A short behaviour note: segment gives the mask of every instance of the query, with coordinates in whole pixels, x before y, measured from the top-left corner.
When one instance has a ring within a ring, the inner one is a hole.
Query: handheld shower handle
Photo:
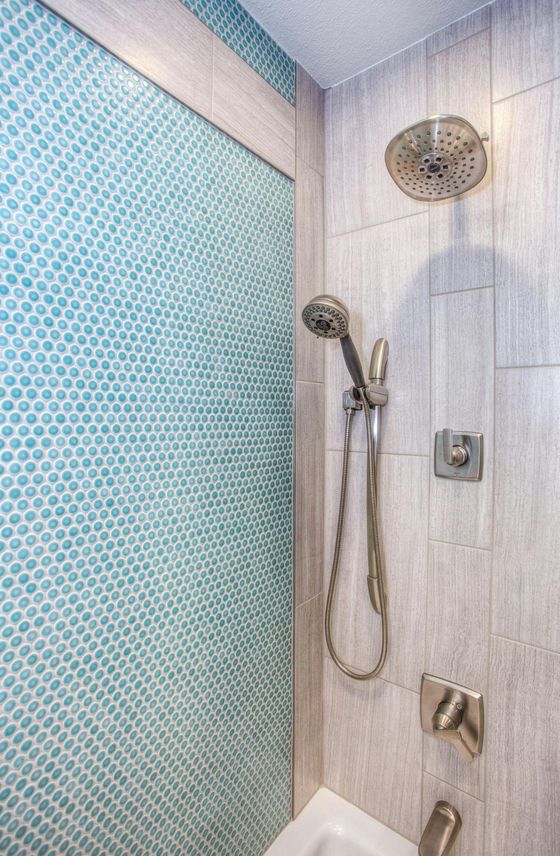
[[[369,369],[369,382],[383,385],[389,352],[389,346],[388,341],[384,338],[378,338],[375,343],[372,352]]]
[[[365,380],[359,356],[350,335],[347,335],[340,338],[344,358],[345,362],[353,381],[355,387],[362,388],[366,386]]]

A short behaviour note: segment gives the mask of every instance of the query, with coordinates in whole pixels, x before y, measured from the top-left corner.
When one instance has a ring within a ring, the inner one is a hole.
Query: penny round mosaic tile
[[[0,854],[74,854],[208,854],[258,856],[290,817],[292,477],[292,183],[33,2],[3,0],[0,11]]]

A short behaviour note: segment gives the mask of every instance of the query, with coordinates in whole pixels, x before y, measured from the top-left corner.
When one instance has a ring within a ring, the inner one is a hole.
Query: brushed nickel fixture
[[[444,478],[473,481],[482,479],[483,461],[483,435],[477,432],[455,431],[450,428],[446,428],[441,431],[436,432],[435,438],[434,461],[434,467],[435,475]]]
[[[482,752],[484,733],[484,717],[483,698],[480,693],[441,678],[424,673],[422,677],[421,694],[421,722],[423,730],[454,745],[463,761],[470,762]]]
[[[388,171],[395,182],[404,193],[419,201],[438,201],[459,195],[475,187],[483,178],[487,169],[487,157],[482,143],[489,140],[488,133],[479,134],[469,122],[458,116],[441,114],[433,116],[408,127],[396,135],[387,146],[385,160]]]
[[[436,801],[434,808],[422,835],[418,850],[419,856],[446,856],[450,854],[462,825],[461,815],[451,804],[444,800]]]
[[[366,385],[360,360],[349,334],[349,311],[342,301],[330,295],[319,295],[307,304],[302,313],[303,322],[310,331],[319,337],[340,339],[346,364],[355,386],[343,392],[342,403],[346,418],[342,475],[335,546],[325,614],[325,632],[328,650],[337,667],[346,675],[356,680],[369,680],[379,675],[386,661],[388,645],[387,595],[379,532],[377,484],[377,453],[380,428],[380,408],[387,403],[388,395],[384,382],[389,347],[386,339],[378,339],[374,345],[370,362],[368,383]],[[344,663],[337,654],[332,638],[332,612],[338,577],[345,516],[351,431],[354,413],[362,409],[365,417],[367,441],[367,493],[366,504],[368,560],[367,588],[372,607],[381,617],[381,648],[377,663],[367,672],[357,672]]]

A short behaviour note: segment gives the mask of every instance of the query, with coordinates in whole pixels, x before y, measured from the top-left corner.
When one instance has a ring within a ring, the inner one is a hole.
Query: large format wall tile
[[[120,0],[116,2],[109,0],[45,0],[44,4],[63,17],[104,47],[179,100],[207,118],[211,118],[213,37],[206,27],[175,0]]]
[[[451,680],[483,693],[486,689],[488,646],[489,607],[492,557],[489,551],[475,549],[437,542],[430,542],[428,572],[426,628],[426,671]]]
[[[336,294],[350,289],[351,326],[366,374],[374,341],[379,337],[386,337],[390,343],[386,382],[389,391],[389,401],[382,414],[381,452],[429,455],[429,275],[427,229],[427,215],[422,214],[327,240],[327,292]],[[329,379],[326,390],[327,448],[342,448],[345,415],[340,406],[340,394],[345,385],[339,386],[342,356],[329,348],[325,374]],[[356,448],[365,450],[365,432],[362,424],[356,432]],[[334,357],[337,361],[336,370],[331,373],[328,366]],[[342,377],[348,386],[347,374],[342,365]],[[355,421],[362,422],[359,414]]]
[[[428,573],[426,625],[426,652],[425,671],[458,683],[485,694],[487,689],[487,673],[491,552],[435,542],[430,542]],[[461,761],[455,748],[434,737],[426,734],[424,738],[424,768],[433,774],[480,798],[483,792],[484,755],[469,765]]]
[[[489,549],[492,541],[494,361],[493,289],[476,289],[471,291],[433,297],[431,327],[432,349],[432,439],[437,431],[446,427],[484,433],[484,460],[482,481],[470,482],[436,477],[432,471],[430,477],[430,538]]]
[[[435,32],[426,39],[427,56],[429,57],[456,44],[461,41],[470,37],[490,26],[490,17],[491,5],[489,4]]]
[[[323,616],[323,597],[319,595],[296,608],[295,613],[294,684],[294,732],[293,737],[294,759],[293,779],[294,801],[294,815],[300,811],[313,795],[322,782],[322,758],[323,746],[322,723],[322,679],[323,659],[322,638]]]
[[[424,638],[425,616],[427,513],[427,459],[420,457],[381,455],[379,463],[380,524],[382,548],[385,559],[391,644],[383,678],[417,691],[423,660],[423,647],[419,640]],[[333,635],[336,649],[343,660],[358,670],[370,670],[379,656],[381,640],[381,622],[370,603],[367,586],[366,519],[366,457],[364,453],[354,453],[350,459],[347,515],[340,562],[339,582],[334,605]],[[339,452],[328,452],[326,482],[326,520],[330,522],[326,531],[324,591],[328,589],[333,553],[343,455]]]
[[[426,206],[407,197],[392,180],[385,166],[384,155],[387,145],[395,134],[425,115],[426,111],[425,68],[425,44],[421,43],[402,52],[384,62],[328,91],[326,98],[326,147],[327,155],[326,188],[327,234],[346,232],[421,211]]]
[[[559,566],[560,544],[559,510],[560,506],[560,450],[555,440],[560,422],[560,368],[544,367],[524,370],[503,370],[498,372],[496,404],[496,469],[494,547],[494,582],[492,620],[492,632],[506,637],[560,652],[560,570]]]
[[[379,679],[371,682],[359,683],[343,676],[330,660],[325,660],[325,738],[324,757],[326,785],[370,814],[414,841],[419,841],[421,808],[421,764],[422,744],[418,718],[419,699],[417,694]]]
[[[445,800],[453,805],[461,815],[462,821],[462,826],[452,852],[454,856],[483,856],[484,850],[484,803],[476,799],[430,775],[425,773],[423,777],[423,794],[422,825],[423,829],[427,823],[437,801]]]
[[[315,296],[324,292],[323,186],[322,176],[298,157],[296,164],[295,203],[295,260],[296,282],[295,307],[295,328],[296,378],[300,380],[317,381],[323,380],[324,340],[319,339],[306,329],[301,318],[302,311],[307,302]]]
[[[560,697],[560,656],[498,638],[493,638],[490,671],[490,688],[487,721],[487,767],[488,775],[486,828],[486,853],[490,856],[526,856],[531,853],[540,856],[558,856],[558,818],[560,814],[560,710],[557,702]]]
[[[516,366],[560,363],[560,289],[558,285],[558,258],[560,254],[560,121],[560,79],[497,104],[494,108],[495,218],[496,323],[497,366]],[[536,144],[531,146],[530,169],[527,160],[527,133]]]
[[[325,459],[323,420],[322,415],[324,407],[323,384],[296,381],[296,441],[295,470],[296,474],[295,489],[295,604],[300,604],[322,591],[323,570],[323,515]]]
[[[493,100],[499,100],[560,76],[560,52],[558,48],[560,37],[560,5],[557,0],[497,0],[492,9],[493,57]],[[531,128],[532,136],[535,129]]]
[[[430,252],[431,292],[437,293],[484,287],[493,285],[492,204],[491,166],[489,162],[487,174],[478,186],[464,195],[432,204],[429,209],[430,225]],[[490,32],[485,30],[429,58],[427,63],[428,77],[428,115],[442,113],[463,116],[480,132],[491,132],[490,55]],[[485,145],[490,162],[492,142]]]
[[[302,66],[298,65],[296,80],[296,113],[297,117],[296,130],[296,138],[297,156],[322,175],[324,174],[324,124],[325,120],[324,109],[325,93],[316,82],[306,71]],[[323,226],[323,221],[321,217],[321,226]]]
[[[2,706],[0,744],[11,767],[3,794],[1,851],[17,853],[203,854],[237,856],[262,853],[291,816],[291,757],[293,349],[292,345],[293,183],[195,114],[33,2],[0,3],[0,41],[11,70],[2,77],[2,158],[0,265],[2,272],[1,386],[2,534]]]
[[[213,32],[245,61],[287,100],[294,104],[295,90],[295,63],[247,11],[238,0],[181,0],[185,5],[210,28]]]
[[[212,121],[291,178],[295,176],[295,111],[293,106],[275,91],[234,52],[214,36],[214,78],[212,112]]]

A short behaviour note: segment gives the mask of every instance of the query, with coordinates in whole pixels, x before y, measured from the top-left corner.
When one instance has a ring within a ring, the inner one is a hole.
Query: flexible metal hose
[[[364,389],[359,389],[364,415],[366,420],[368,481],[372,521],[373,546],[379,578],[382,633],[381,649],[378,661],[372,670],[364,673],[354,671],[338,657],[332,639],[332,611],[338,577],[346,506],[349,455],[353,410],[348,410],[345,432],[342,475],[338,518],[333,561],[327,599],[325,618],[325,631],[328,650],[337,667],[345,674],[353,679],[363,681],[373,679],[379,675],[385,664],[388,647],[388,627],[387,602],[378,528],[375,452],[370,417],[370,408]]]

